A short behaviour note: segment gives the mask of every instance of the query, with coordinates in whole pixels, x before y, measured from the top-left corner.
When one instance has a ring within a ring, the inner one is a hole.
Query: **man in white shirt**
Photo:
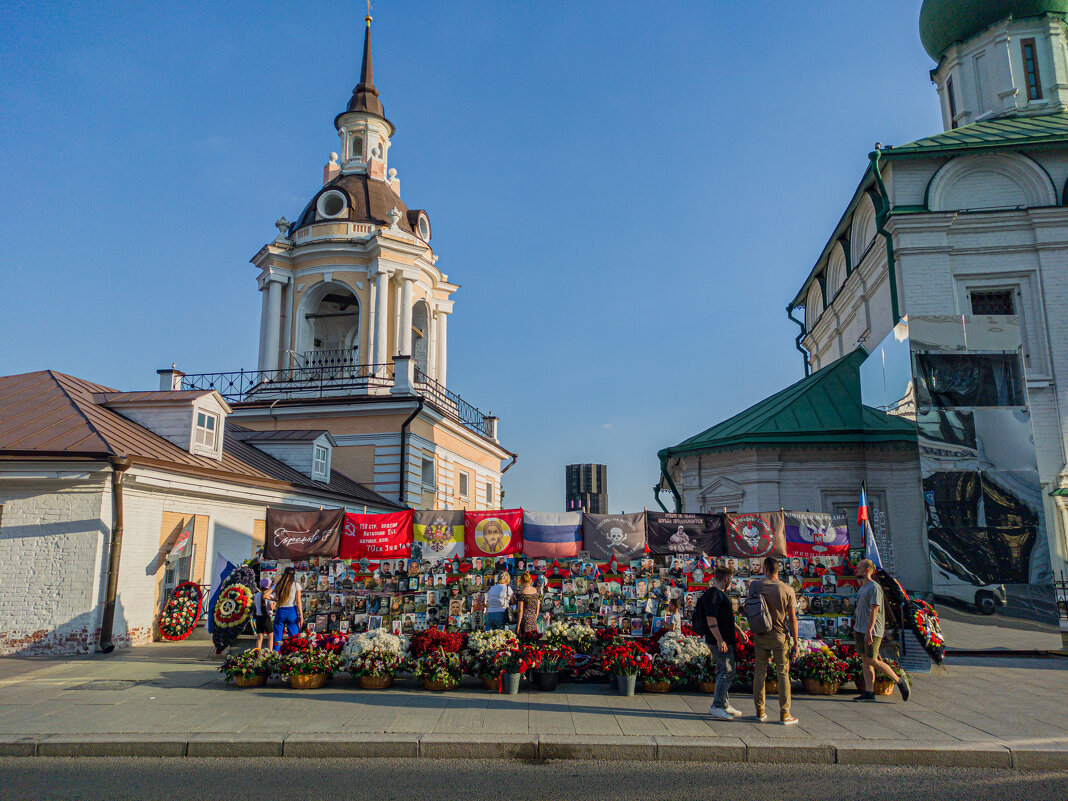
[[[486,595],[487,606],[486,619],[486,630],[495,630],[504,628],[508,609],[514,598],[514,593],[510,586],[510,575],[503,571],[496,575],[496,582],[489,590]]]

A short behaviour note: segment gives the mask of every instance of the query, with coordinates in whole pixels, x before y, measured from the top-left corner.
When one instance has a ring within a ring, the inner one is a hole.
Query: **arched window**
[[[1056,191],[1046,171],[1032,160],[1019,154],[989,154],[955,158],[942,167],[930,182],[928,189],[928,206],[931,211],[946,211],[989,208],[1039,207],[1057,205]]]
[[[851,228],[850,240],[851,244],[851,261],[854,270],[859,267],[861,259],[868,249],[876,235],[876,214],[874,205],[869,195],[865,194],[861,199],[854,212]]]
[[[295,355],[298,366],[332,372],[342,372],[359,363],[359,344],[360,312],[359,301],[351,289],[342,284],[331,282],[317,285],[304,294],[301,300],[297,318],[297,330]]]
[[[412,313],[411,352],[417,369],[425,375],[429,374],[429,362],[429,309],[425,301],[419,300],[413,307]]]
[[[829,299],[833,299],[846,280],[846,261],[844,252],[840,243],[837,243],[834,247],[828,260],[827,277],[827,293]]]
[[[805,316],[807,329],[811,331],[824,309],[822,289],[818,280],[815,278],[809,288],[805,306]]]

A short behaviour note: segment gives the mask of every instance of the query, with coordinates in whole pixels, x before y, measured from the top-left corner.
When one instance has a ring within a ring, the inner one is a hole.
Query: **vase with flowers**
[[[340,655],[341,662],[344,668],[350,672],[362,689],[385,689],[392,685],[395,674],[405,665],[409,646],[408,641],[404,637],[391,634],[386,629],[376,629],[366,632],[357,634],[348,639]]]
[[[243,688],[264,686],[271,675],[278,667],[280,657],[272,651],[264,649],[251,649],[235,654],[231,654],[227,656],[219,667],[219,671],[223,674],[226,682],[234,681],[237,686]]]
[[[288,676],[291,689],[317,689],[323,686],[332,675],[340,670],[340,658],[335,654],[325,651],[313,649],[308,651],[298,652],[282,658],[279,669],[279,674]]]
[[[799,677],[806,692],[819,695],[833,695],[837,693],[842,682],[848,678],[849,665],[824,643],[816,643],[801,653],[792,668],[792,672]]]
[[[670,691],[673,685],[681,683],[682,677],[678,670],[663,658],[655,655],[644,667],[641,673],[642,681],[641,692],[666,693]]]
[[[436,651],[427,651],[415,659],[413,674],[418,678],[422,679],[425,689],[433,691],[444,691],[451,690],[460,684],[464,674],[464,664],[460,652],[447,652],[440,648]]]
[[[537,649],[537,664],[532,666],[533,683],[536,688],[543,691],[555,691],[558,683],[560,671],[574,668],[575,651],[569,646],[560,644],[553,646],[547,646]]]

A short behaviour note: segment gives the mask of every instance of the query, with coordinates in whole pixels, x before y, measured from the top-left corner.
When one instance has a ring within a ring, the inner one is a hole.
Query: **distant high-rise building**
[[[607,467],[602,464],[572,464],[566,466],[565,495],[566,510],[571,511],[584,511],[595,514],[605,514],[608,510],[607,481]]]

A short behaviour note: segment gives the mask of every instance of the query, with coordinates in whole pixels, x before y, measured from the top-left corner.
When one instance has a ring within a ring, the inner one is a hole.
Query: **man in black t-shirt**
[[[712,652],[716,670],[716,682],[714,698],[709,713],[714,719],[730,720],[743,714],[729,704],[728,691],[736,672],[736,625],[732,603],[727,593],[734,575],[734,569],[726,566],[717,566],[714,575],[714,586],[705,592],[698,602],[699,612],[707,624],[706,640]]]

